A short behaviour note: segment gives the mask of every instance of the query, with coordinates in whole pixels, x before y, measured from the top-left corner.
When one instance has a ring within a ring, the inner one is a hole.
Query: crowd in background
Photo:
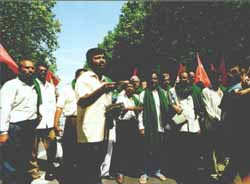
[[[236,63],[228,66],[227,85],[222,85],[222,75],[214,71],[207,72],[211,83],[207,87],[201,82],[194,82],[196,77],[194,71],[181,71],[178,76],[170,76],[168,67],[162,71],[153,70],[141,81],[137,74],[123,81],[114,82],[105,75],[106,67],[105,53],[102,49],[94,48],[87,51],[86,58],[89,69],[78,69],[75,73],[75,78],[59,92],[59,96],[56,97],[55,87],[46,80],[48,65],[43,62],[39,62],[35,65],[31,60],[23,60],[19,62],[19,72],[18,77],[5,83],[0,92],[0,140],[3,157],[0,161],[1,176],[5,184],[27,184],[40,177],[39,171],[40,167],[37,156],[39,142],[43,142],[47,156],[45,180],[58,179],[60,183],[65,184],[80,181],[85,184],[101,184],[101,178],[115,179],[118,184],[124,183],[124,175],[138,177],[139,184],[146,184],[150,175],[156,177],[162,181],[172,178],[176,180],[178,184],[208,184],[215,181],[221,184],[227,184],[232,183],[237,173],[241,176],[242,183],[250,182],[250,164],[248,142],[250,125],[248,121],[248,107],[250,96],[250,76],[249,69],[240,66]],[[61,172],[58,172],[54,165],[56,150],[56,136],[62,134],[63,157],[62,161]],[[59,121],[62,114],[66,117],[64,129],[59,126]],[[200,177],[199,171],[201,167],[205,169],[204,173],[208,177]]]

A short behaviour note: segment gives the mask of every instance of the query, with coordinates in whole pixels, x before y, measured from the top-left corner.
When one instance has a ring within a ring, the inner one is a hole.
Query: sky
[[[64,85],[70,82],[74,77],[74,73],[78,68],[82,68],[84,64],[86,51],[90,48],[97,47],[98,43],[101,43],[108,32],[113,30],[118,23],[122,5],[126,2],[123,1],[58,1],[56,5],[53,10],[54,13],[61,24],[61,31],[58,35],[59,48],[55,51],[55,56],[57,60],[57,70],[56,75],[58,75],[61,81],[59,85],[60,86]]]

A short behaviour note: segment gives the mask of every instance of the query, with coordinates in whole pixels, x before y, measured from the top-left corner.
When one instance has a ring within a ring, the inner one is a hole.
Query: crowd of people
[[[32,60],[23,60],[19,62],[19,74],[16,78],[6,82],[0,90],[0,148],[2,153],[0,162],[1,176],[4,184],[27,184],[40,177],[39,171],[40,167],[37,156],[39,142],[43,143],[47,156],[46,172],[45,179],[50,180],[57,178],[61,184],[69,184],[75,181],[87,184],[102,184],[102,178],[115,179],[118,184],[125,183],[124,175],[138,177],[139,184],[147,184],[149,176],[153,176],[162,181],[172,178],[176,180],[178,184],[208,184],[212,182],[210,176],[221,184],[227,184],[232,183],[237,173],[241,176],[242,183],[250,182],[250,153],[247,148],[249,135],[248,110],[248,105],[250,98],[250,74],[247,68],[241,67],[236,63],[228,66],[228,85],[222,85],[220,73],[209,72],[211,86],[205,87],[201,82],[194,83],[195,75],[194,71],[184,71],[180,73],[177,80],[166,71],[161,73],[155,70],[146,75],[143,83],[136,74],[127,80],[115,82],[105,75],[106,67],[105,52],[97,47],[87,50],[86,57],[88,69],[78,69],[72,82],[64,87],[56,97],[55,87],[46,80],[48,65],[43,62],[37,62],[36,66]],[[58,173],[53,163],[55,159],[57,144],[56,136],[62,134],[63,157],[62,161],[61,172]],[[198,169],[202,165],[208,177],[200,178]],[[59,126],[60,118],[62,114],[66,117],[64,129]]]

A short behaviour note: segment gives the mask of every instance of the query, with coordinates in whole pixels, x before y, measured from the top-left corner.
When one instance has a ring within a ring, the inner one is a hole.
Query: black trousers
[[[82,184],[99,184],[101,183],[100,172],[100,167],[104,159],[106,152],[106,143],[104,142],[97,142],[95,143],[80,143],[78,146],[79,155],[77,171],[77,180],[75,180],[81,183]]]
[[[145,141],[145,139],[141,140],[143,141],[141,142],[143,147],[141,155],[142,155],[142,165],[141,169],[140,174],[154,174],[159,170],[163,170],[165,162],[164,161],[164,147],[165,137],[164,133],[158,132],[161,140],[158,144],[150,144]]]
[[[111,160],[115,162],[114,165],[115,173],[128,174],[128,175],[135,174],[138,172],[139,162],[138,163],[139,157],[139,136],[138,125],[138,121],[134,119],[130,120],[123,120],[117,121],[116,126],[116,143],[114,147],[113,159]]]
[[[76,127],[76,117],[72,116],[68,117],[66,117],[64,132],[62,139],[63,157],[63,175],[64,183],[72,183],[76,176],[76,172],[78,152],[77,147]]]
[[[199,183],[203,183],[198,179],[197,164],[199,159],[200,151],[200,138],[198,134],[197,133],[183,132],[175,132],[167,139],[171,139],[168,145],[169,147],[169,170],[174,178],[186,184]]]
[[[35,120],[26,120],[28,121],[24,121],[16,123],[10,123],[9,132],[8,131],[9,138],[7,142],[4,146],[4,157],[3,172],[4,176],[3,177],[4,183],[9,184],[28,184],[32,181],[28,173],[29,163],[31,159],[32,155],[32,149],[34,138],[35,132],[35,128],[37,125],[37,121]]]

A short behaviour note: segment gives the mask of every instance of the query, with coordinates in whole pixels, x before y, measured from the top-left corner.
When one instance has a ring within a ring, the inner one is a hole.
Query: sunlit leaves
[[[36,62],[41,60],[46,61],[51,65],[51,69],[54,70],[56,69],[56,62],[53,53],[58,47],[57,37],[57,33],[60,32],[60,25],[59,21],[55,19],[55,15],[53,14],[52,9],[55,5],[56,1],[54,0],[50,0],[48,1],[0,1],[0,41],[8,51],[13,58],[17,62],[22,59],[27,58],[34,60]]]

